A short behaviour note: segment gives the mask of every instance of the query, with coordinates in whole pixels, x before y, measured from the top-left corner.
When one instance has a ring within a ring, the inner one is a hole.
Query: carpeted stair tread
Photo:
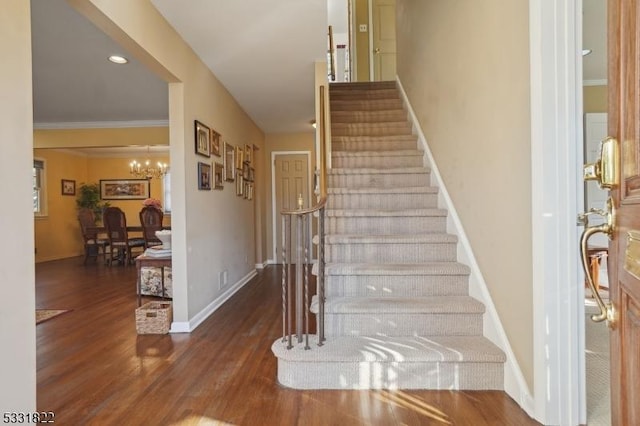
[[[322,346],[317,346],[317,340],[313,335],[312,350],[304,350],[303,345],[298,345],[290,350],[286,350],[286,345],[279,339],[273,343],[272,350],[275,355],[288,361],[309,362],[373,362],[377,361],[414,363],[419,362],[455,362],[502,363],[506,361],[505,354],[497,347],[487,339],[481,336],[401,336],[395,337],[373,336],[344,336],[328,337]]]
[[[356,275],[361,276],[379,276],[426,275],[468,275],[470,272],[470,268],[463,264],[456,262],[425,262],[427,263],[405,264],[356,263],[332,263],[326,264],[325,275],[337,276],[341,275],[350,276]]]
[[[443,217],[447,216],[447,209],[411,209],[391,210],[369,209],[326,209],[326,217]]]
[[[404,156],[417,156],[421,157],[424,155],[424,151],[414,150],[395,150],[393,151],[340,151],[332,152],[332,157],[381,157]]]
[[[337,297],[327,298],[324,311],[328,314],[388,314],[392,313],[409,314],[481,314],[485,312],[484,304],[469,296],[432,296],[428,297]],[[317,296],[313,296],[311,311],[317,314]]]
[[[389,142],[406,141],[417,142],[417,136],[411,134],[409,135],[389,135],[367,136],[362,135],[356,136],[336,135],[332,135],[332,142]]]
[[[407,167],[405,168],[358,168],[332,169],[328,171],[328,176],[339,175],[351,175],[374,174],[426,174],[431,172],[427,167]]]
[[[437,187],[425,186],[416,186],[412,187],[367,187],[353,188],[341,187],[329,188],[327,192],[329,194],[342,194],[346,195],[363,194],[437,194],[439,190]]]
[[[451,234],[435,233],[416,233],[412,234],[382,235],[335,234],[330,234],[325,236],[325,243],[328,244],[420,244],[424,243],[428,244],[457,243],[457,236]]]

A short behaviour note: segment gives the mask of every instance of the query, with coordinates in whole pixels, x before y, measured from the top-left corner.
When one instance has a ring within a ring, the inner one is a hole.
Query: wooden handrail
[[[330,61],[330,81],[336,81],[336,76],[335,55],[335,49],[333,37],[333,29],[331,25],[328,28],[329,45]]]

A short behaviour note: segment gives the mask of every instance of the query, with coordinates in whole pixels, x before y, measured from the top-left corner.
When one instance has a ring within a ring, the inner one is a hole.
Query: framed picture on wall
[[[244,182],[243,178],[241,174],[238,174],[236,178],[236,195],[242,197],[244,193]]]
[[[234,181],[236,173],[235,154],[235,148],[230,144],[225,142],[224,147],[224,177],[226,181]]]
[[[74,196],[76,193],[76,182],[77,181],[73,180],[62,179],[61,182],[61,194],[63,195]]]
[[[211,165],[206,163],[198,162],[198,190],[211,190]]]
[[[223,164],[217,163],[215,163],[214,168],[215,166],[214,175],[214,189],[223,189],[224,169]]]
[[[211,152],[213,155],[220,156],[221,154],[220,148],[221,142],[221,135],[215,131],[213,129],[211,132]]]
[[[239,146],[237,147],[236,148],[235,159],[236,169],[242,170],[244,159],[244,150]]]
[[[245,155],[244,162],[249,163],[247,164],[252,165],[253,161],[253,149],[252,145],[246,144],[245,147]]]
[[[145,199],[150,197],[150,181],[146,179],[108,179],[106,180],[100,180],[100,198],[104,200],[132,200]]]
[[[210,157],[210,152],[211,143],[210,145],[211,132],[210,128],[199,121],[195,120],[195,153],[206,157]]]

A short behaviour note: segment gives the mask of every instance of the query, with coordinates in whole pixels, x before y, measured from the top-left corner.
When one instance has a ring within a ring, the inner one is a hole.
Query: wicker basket
[[[136,328],[138,334],[168,334],[172,320],[172,306],[171,302],[149,302],[136,309]]]

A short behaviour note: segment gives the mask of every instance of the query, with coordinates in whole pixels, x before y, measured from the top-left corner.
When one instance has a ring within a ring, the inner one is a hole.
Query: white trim
[[[173,322],[171,326],[170,333],[188,333],[194,330],[238,291],[254,277],[257,275],[255,268],[229,288],[202,310],[187,322]]]
[[[263,263],[256,263],[255,265],[256,269],[261,270],[266,268],[268,264],[268,262],[266,261]]]
[[[37,130],[73,129],[111,128],[125,128],[148,127],[169,127],[169,120],[134,120],[132,121],[110,121],[88,122],[46,122],[34,123],[33,129]]]
[[[543,424],[577,425],[586,423],[583,413],[585,401],[581,395],[580,354],[585,349],[580,347],[579,329],[585,315],[579,316],[581,301],[579,297],[581,287],[577,271],[578,235],[576,224],[578,197],[577,189],[580,173],[576,169],[576,159],[581,146],[582,124],[581,11],[582,5],[580,0],[529,0],[531,106],[532,254],[533,300],[533,335],[535,418]]]
[[[373,0],[368,0],[368,25],[369,47],[368,51],[369,65],[369,80],[374,81],[375,76],[374,57],[373,50],[374,52],[373,42],[374,44],[373,31]]]
[[[486,309],[483,319],[483,334],[505,352],[507,359],[504,372],[504,389],[529,415],[533,416],[533,399],[505,332],[496,309],[493,303],[485,281],[459,217],[440,174],[419,122],[405,91],[400,78],[396,76],[397,82],[403,101],[406,106],[420,145],[425,152],[426,162],[429,166],[433,185],[438,187],[438,206],[448,210],[447,223],[447,231],[458,236],[457,254],[459,262],[467,264],[470,268],[469,287],[470,295],[481,301],[485,305]]]
[[[599,79],[595,80],[584,80],[583,82],[583,86],[604,86],[608,85],[608,80],[606,79]]]
[[[308,165],[308,191],[310,203],[313,195],[313,173],[316,173],[311,167],[311,151],[273,151],[271,154],[271,170],[272,208],[272,252],[275,259],[277,260],[276,247],[277,249],[277,240],[278,236],[276,235],[277,225],[276,221],[280,216],[276,211],[276,203],[275,158],[278,155],[307,155]],[[267,261],[271,263],[271,260]]]

